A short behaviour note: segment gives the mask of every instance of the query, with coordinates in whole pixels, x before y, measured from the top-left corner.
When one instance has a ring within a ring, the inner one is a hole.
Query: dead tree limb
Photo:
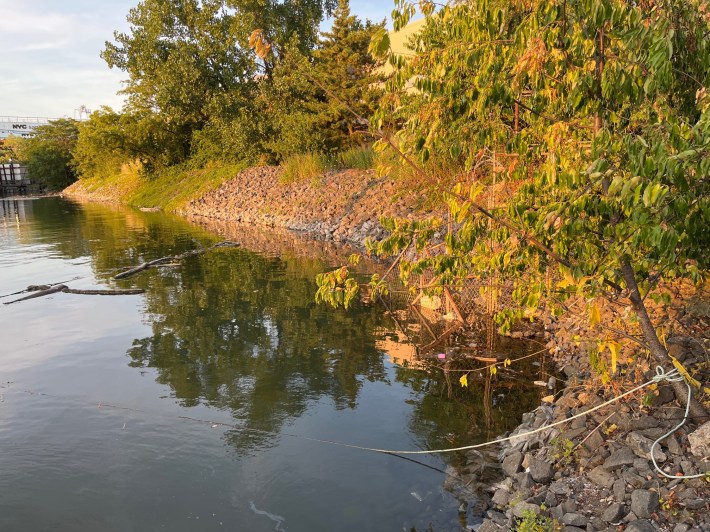
[[[84,295],[137,295],[146,292],[142,289],[72,289],[63,284],[51,285],[31,285],[25,291],[34,292],[30,295],[11,301],[3,303],[7,305],[31,299],[42,297],[61,292],[66,293]]]
[[[72,294],[87,295],[137,295],[145,293],[145,289],[75,289],[67,288],[61,292]]]
[[[226,247],[238,247],[240,244],[236,242],[228,241],[224,241],[205,248],[197,249],[180,254],[163,257],[152,261],[146,262],[117,274],[113,278],[114,280],[118,280],[127,278],[147,269],[152,267],[170,264],[173,267],[176,263],[188,257],[199,255],[214,249]]]
[[[46,288],[42,288],[47,285],[40,285],[42,289],[34,291],[35,292],[29,295],[12,301],[6,302],[3,304],[7,305],[35,298],[42,297],[56,293],[61,292],[68,288],[65,284],[59,284]],[[30,286],[28,290],[35,287]]]

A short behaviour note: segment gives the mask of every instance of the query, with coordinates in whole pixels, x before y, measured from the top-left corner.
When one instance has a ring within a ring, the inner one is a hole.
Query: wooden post
[[[444,291],[447,299],[454,311],[460,321],[465,324],[466,322],[458,306],[455,302],[452,296],[448,287],[444,287]]]

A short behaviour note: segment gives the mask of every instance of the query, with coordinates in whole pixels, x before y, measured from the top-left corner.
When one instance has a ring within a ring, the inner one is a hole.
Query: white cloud
[[[127,31],[126,15],[130,9],[138,4],[139,0],[0,0],[0,48],[2,56],[0,115],[60,117],[70,115],[82,104],[94,110],[105,104],[119,110],[124,99],[116,93],[122,88],[121,81],[127,76],[122,72],[109,69],[99,55],[106,41],[112,41],[114,31]],[[351,11],[360,17],[378,21],[389,14],[393,6],[393,0],[351,0]]]
[[[3,16],[0,20],[0,32],[5,36],[9,36],[13,37],[17,35],[24,36],[31,34],[60,34],[72,27],[72,17],[57,13],[44,13],[33,10],[26,9],[32,6],[30,2],[22,5],[14,5],[10,8],[6,9],[3,8]]]
[[[99,55],[106,40],[112,39],[114,30],[125,30],[128,10],[139,0],[104,0],[100,1],[78,0],[65,1],[47,0],[26,0],[22,1],[0,0],[0,48],[3,52],[2,98],[0,102],[0,115],[70,117],[81,104],[93,109],[105,104],[119,109],[124,99],[116,94],[121,88],[122,73],[108,68]]]

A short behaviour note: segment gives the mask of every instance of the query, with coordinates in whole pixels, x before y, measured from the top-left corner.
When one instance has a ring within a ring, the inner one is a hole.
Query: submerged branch
[[[125,279],[149,268],[157,266],[166,265],[174,266],[178,262],[188,257],[198,255],[214,249],[225,247],[238,247],[240,244],[236,242],[228,241],[223,241],[206,248],[202,247],[198,249],[190,251],[177,255],[166,256],[152,261],[146,262],[117,274],[112,278],[115,280]]]
[[[135,295],[142,294],[146,291],[142,289],[72,289],[64,284],[59,284],[55,285],[31,285],[25,290],[17,293],[28,292],[35,292],[27,296],[11,301],[3,303],[6,305],[41,297],[61,292],[66,293],[84,295]]]
[[[32,292],[31,294],[15,300],[3,303],[6,305],[41,297],[61,292],[65,293],[83,295],[138,295],[146,292],[142,289],[77,289],[69,288],[66,284],[60,283],[55,284],[39,285],[30,285],[25,289],[2,297],[17,295],[28,292]],[[120,273],[113,277],[114,280],[127,278],[151,267],[160,266],[177,266],[182,259],[201,254],[214,249],[225,247],[238,247],[239,243],[228,241],[224,241],[206,248],[202,247],[198,249],[177,255],[164,257],[147,262]]]

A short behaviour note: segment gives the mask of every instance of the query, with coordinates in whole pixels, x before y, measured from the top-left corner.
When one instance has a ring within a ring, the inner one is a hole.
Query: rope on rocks
[[[655,378],[660,376],[659,380],[666,380],[670,382],[676,382],[685,381],[688,392],[685,413],[682,421],[668,432],[654,441],[650,448],[650,453],[653,464],[657,471],[666,478],[677,479],[692,479],[704,477],[710,473],[710,471],[698,474],[690,475],[670,475],[663,471],[657,464],[654,454],[654,448],[663,440],[668,437],[685,424],[689,416],[690,400],[692,393],[690,384],[680,373],[676,368],[667,374],[662,367],[658,366],[656,369],[657,376]]]
[[[473,445],[452,448],[414,451],[410,450],[394,450],[368,447],[327,440],[305,437],[304,438],[317,442],[368,451],[390,454],[414,455],[421,454],[440,454],[477,449],[488,446],[518,439],[523,439],[527,437],[566,423],[580,417],[586,416],[593,412],[620,400],[648,386],[662,381],[669,377],[673,378],[680,375],[676,369],[668,373],[659,366],[656,371],[657,374],[650,380],[624,393],[590,409],[575,415],[521,434],[514,435]]]
[[[657,366],[655,376],[650,380],[624,393],[590,409],[565,419],[538,428],[531,431],[473,445],[444,449],[414,451],[410,450],[395,450],[370,447],[305,436],[299,436],[311,441],[343,447],[387,454],[407,455],[440,454],[477,449],[488,446],[527,437],[566,423],[577,418],[582,417],[616,402],[650,385],[659,383],[665,380],[672,381],[684,380],[676,368],[667,373],[662,366]],[[710,472],[697,475],[681,477],[668,475],[659,468],[653,456],[653,447],[687,422],[689,407],[688,399],[685,415],[681,423],[668,433],[657,440],[651,447],[651,456],[655,467],[663,475],[670,478],[697,478],[705,476]],[[689,398],[691,391],[688,384]]]

